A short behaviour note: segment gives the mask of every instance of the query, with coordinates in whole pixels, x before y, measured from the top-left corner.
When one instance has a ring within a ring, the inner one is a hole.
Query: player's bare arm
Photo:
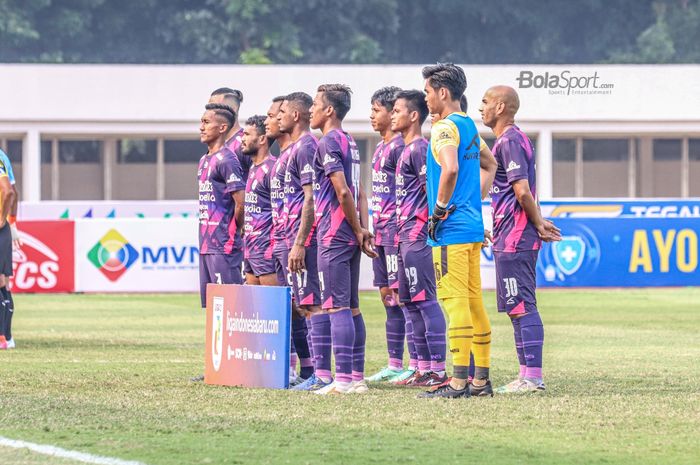
[[[365,240],[362,245],[363,252],[372,258],[377,256],[375,249],[374,236],[368,229],[369,220],[368,219],[369,216],[368,201],[362,182],[360,182],[358,196],[360,220],[361,227],[368,233]]]
[[[4,227],[6,220],[7,222],[7,217],[11,210],[15,197],[15,192],[7,176],[2,176],[0,179],[0,193],[2,200],[0,207],[0,227]]]
[[[435,240],[437,227],[439,222],[446,219],[455,209],[454,205],[450,206],[449,203],[455,188],[458,176],[459,169],[457,147],[453,146],[444,146],[438,153],[438,159],[441,165],[441,172],[438,185],[438,191],[436,203],[433,207],[433,213],[428,222],[428,233],[429,237]]]
[[[315,216],[313,193],[313,189],[311,184],[303,185],[304,197],[304,202],[302,207],[300,224],[296,239],[289,253],[288,266],[290,271],[294,273],[304,270],[305,256],[305,242],[312,228]]]
[[[236,224],[237,229],[243,231],[244,225],[245,203],[245,190],[234,191],[232,195],[235,205],[234,217]]]
[[[512,183],[514,193],[518,202],[525,212],[528,218],[535,226],[541,239],[546,242],[561,241],[561,231],[550,221],[542,217],[537,203],[531,193],[529,183],[527,179],[521,179]]]
[[[11,228],[12,239],[14,248],[18,249],[22,246],[22,242],[20,238],[16,223],[16,219],[18,211],[18,207],[19,193],[15,185],[11,185],[14,196],[10,210],[8,218]]]
[[[361,227],[359,216],[357,213],[353,196],[351,191],[347,183],[344,173],[341,171],[337,171],[330,174],[329,177],[332,183],[338,200],[347,221],[354,233],[360,247],[369,239],[369,231]],[[373,257],[375,255],[369,255]]]
[[[437,199],[438,205],[447,207],[455,188],[459,170],[457,146],[448,145],[439,150],[438,157],[442,169],[440,175]]]

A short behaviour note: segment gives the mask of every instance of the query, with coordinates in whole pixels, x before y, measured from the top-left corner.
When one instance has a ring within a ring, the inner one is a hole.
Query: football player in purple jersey
[[[207,104],[200,125],[200,141],[207,145],[208,151],[201,158],[198,166],[199,216],[199,266],[201,307],[206,307],[206,288],[208,283],[229,284],[242,284],[241,266],[243,258],[243,244],[241,232],[243,226],[244,198],[245,183],[237,157],[225,147],[226,136],[237,116],[230,107],[222,104]],[[192,379],[194,381],[203,381],[203,375]]]
[[[271,235],[273,224],[271,198],[271,180],[272,167],[276,160],[269,154],[269,141],[266,135],[265,126],[265,116],[257,115],[248,118],[244,129],[241,148],[244,155],[250,157],[252,161],[245,189],[245,220],[244,225],[245,259],[244,268],[246,279],[246,284],[274,286],[278,284],[272,253]]]
[[[280,130],[278,118],[285,96],[278,96],[273,98],[265,121],[266,135],[272,140],[276,141],[280,149],[280,153],[272,169],[271,188],[271,195],[273,211],[273,228],[272,232],[273,254],[278,281],[278,285],[292,287],[292,273],[288,271],[288,251],[286,237],[286,217],[284,199],[285,179],[288,161],[293,147],[291,135]],[[310,378],[314,370],[306,318],[299,310],[294,297],[292,304],[290,372],[290,386],[294,386]],[[299,374],[297,377],[297,360],[301,366]]]
[[[494,86],[486,91],[479,111],[486,126],[491,128],[497,138],[493,147],[493,152],[498,164],[491,194],[493,213],[493,250],[497,281],[497,311],[507,313],[513,326],[516,351],[520,366],[519,377],[494,391],[502,394],[545,391],[542,372],[542,354],[544,339],[543,325],[536,302],[536,263],[542,241],[549,242],[561,240],[561,231],[550,221],[543,218],[540,212],[536,189],[536,159],[533,145],[528,137],[515,123],[515,117],[520,105],[518,94],[513,88],[506,86]]]
[[[372,194],[371,201],[372,223],[378,257],[373,259],[374,283],[379,289],[381,298],[387,315],[385,327],[388,355],[388,364],[375,374],[367,378],[367,382],[398,381],[407,378],[417,370],[418,362],[412,337],[412,323],[399,299],[398,292],[398,249],[395,242],[397,233],[396,218],[396,193],[395,180],[397,163],[404,148],[403,137],[391,129],[391,113],[399,87],[382,87],[374,93],[370,101],[371,107],[370,122],[374,130],[379,133],[382,139],[377,145],[372,160]],[[403,370],[404,337],[407,339],[410,357],[408,370]]]
[[[428,108],[425,102],[425,94],[418,90],[408,90],[397,93],[391,116],[391,129],[402,134],[405,146],[396,166],[396,189],[399,297],[406,308],[414,330],[414,340],[418,361],[418,371],[396,384],[402,385],[430,387],[440,385],[448,380],[445,371],[446,349],[446,320],[437,299],[432,249],[426,242],[427,234],[428,204],[426,190],[426,160],[429,142],[422,136],[421,127],[428,115]]]
[[[313,170],[312,166],[318,143],[317,139],[309,131],[309,121],[312,98],[304,92],[295,92],[286,96],[278,114],[278,123],[281,131],[289,135],[292,141],[284,182],[284,207],[286,240],[288,255],[287,267],[289,271],[293,294],[300,312],[306,317],[307,325],[311,328],[309,332],[309,346],[313,356],[314,372],[310,377],[301,376],[307,379],[293,388],[297,390],[312,390],[331,383],[331,338],[320,337],[330,325],[328,315],[322,314],[320,288],[317,266],[317,247],[313,193]]]
[[[360,183],[360,155],[354,140],[342,127],[342,122],[351,106],[351,89],[343,84],[326,84],[318,87],[310,112],[310,127],[321,130],[323,136],[320,140],[313,163],[315,212],[318,226],[318,271],[321,288],[321,302],[323,310],[329,314],[330,327],[324,337],[331,336],[336,364],[336,378],[333,383],[318,390],[319,394],[364,392],[368,389],[364,378],[365,324],[360,310],[358,289],[361,251],[373,258],[377,256],[374,250],[373,237],[367,228],[368,218],[367,200]]]

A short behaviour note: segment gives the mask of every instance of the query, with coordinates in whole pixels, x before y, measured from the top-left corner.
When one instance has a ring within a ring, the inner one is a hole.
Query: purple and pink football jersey
[[[327,246],[334,244],[357,245],[357,241],[354,233],[346,218],[335,192],[330,176],[333,172],[343,172],[349,189],[353,197],[356,212],[358,212],[358,202],[360,175],[360,154],[354,139],[347,133],[337,128],[326,133],[319,142],[314,161],[315,184],[314,182],[315,211],[317,222],[318,239],[321,244]]]
[[[198,169],[199,212],[199,232],[200,254],[229,254],[235,249],[241,249],[243,244],[241,234],[237,229],[234,218],[235,204],[232,193],[245,189],[245,183],[242,177],[241,168],[236,156],[224,146],[220,151],[211,155],[207,154],[201,157]]]
[[[306,133],[294,142],[288,159],[284,184],[284,206],[286,241],[289,250],[293,246],[297,236],[301,222],[301,215],[305,197],[303,187],[314,183],[313,161],[318,145],[317,139],[310,133]],[[316,243],[316,229],[313,225],[304,245],[309,246]]]
[[[427,236],[427,229],[428,209],[426,189],[426,158],[429,141],[422,137],[406,145],[399,159],[396,174],[396,194],[398,242],[406,242],[425,241]]]
[[[245,198],[245,259],[260,257],[267,259],[272,259],[272,250],[271,235],[273,223],[272,217],[271,194],[270,186],[272,168],[275,162],[275,158],[269,157],[258,165],[252,164],[246,185]]]
[[[280,153],[272,167],[272,171],[270,179],[270,193],[271,199],[273,224],[271,238],[274,250],[287,250],[285,225],[286,219],[284,204],[284,190],[287,165],[293,144],[290,144]]]
[[[517,200],[511,184],[522,179],[527,179],[533,197],[537,202],[536,188],[535,153],[531,141],[517,126],[512,126],[497,139],[493,147],[493,153],[498,163],[494,183],[490,192],[493,210],[494,237],[493,250],[501,252],[516,252],[530,250],[539,250],[541,246],[541,241],[534,225],[529,221],[525,212]]]
[[[396,217],[396,191],[395,180],[397,163],[404,148],[404,143],[401,136],[397,135],[387,143],[382,141],[378,144],[372,159],[372,207],[371,207],[376,246],[394,246],[397,232]]]

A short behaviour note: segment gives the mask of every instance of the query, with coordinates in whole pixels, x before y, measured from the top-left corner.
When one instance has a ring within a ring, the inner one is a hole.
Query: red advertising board
[[[13,278],[10,280],[13,292],[47,293],[54,292],[73,292],[75,288],[75,256],[74,252],[75,230],[73,221],[60,220],[56,221],[26,221],[18,222],[18,227],[22,244],[20,248],[13,251]]]

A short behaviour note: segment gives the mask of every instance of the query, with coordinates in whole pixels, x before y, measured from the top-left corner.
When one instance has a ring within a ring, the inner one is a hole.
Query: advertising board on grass
[[[13,250],[13,276],[10,280],[12,292],[50,293],[57,292],[75,292],[74,241],[74,223],[70,221],[22,221],[19,233],[22,244],[20,248]]]
[[[191,219],[172,219],[102,219],[76,220],[76,290],[83,292],[194,292],[198,290],[198,270],[199,256],[197,238],[197,223]]]
[[[208,284],[207,289],[205,362],[205,383],[217,385],[273,388],[284,389],[288,387],[289,379],[291,296],[289,287],[228,285]]]

